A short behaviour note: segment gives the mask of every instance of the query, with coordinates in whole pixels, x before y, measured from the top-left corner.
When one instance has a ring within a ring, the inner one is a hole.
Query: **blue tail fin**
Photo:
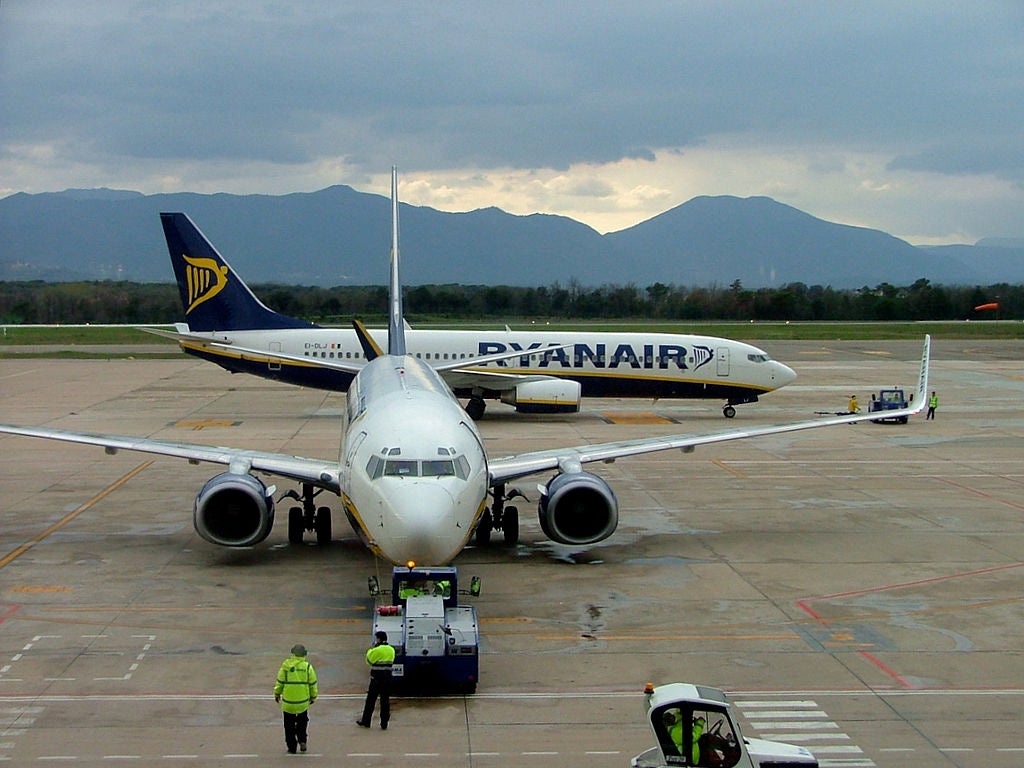
[[[161,213],[160,215],[187,322],[191,331],[227,331],[318,327],[313,324],[277,313],[265,306],[231,268],[185,213]]]

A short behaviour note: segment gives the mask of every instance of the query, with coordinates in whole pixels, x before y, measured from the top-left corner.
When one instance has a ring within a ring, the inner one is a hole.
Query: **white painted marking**
[[[759,718],[803,718],[807,719],[812,718],[823,718],[828,716],[822,709],[805,711],[801,710],[796,711],[780,710],[744,713],[747,718],[752,721]]]
[[[734,702],[735,706],[741,709],[774,708],[779,708],[783,707],[790,708],[817,708],[819,705],[814,700],[794,700],[790,701],[782,700],[770,700],[768,701],[738,701]]]
[[[758,730],[765,729],[790,730],[838,729],[839,727],[837,723],[830,721],[798,722],[787,721],[774,721],[758,724]]]
[[[855,745],[844,746],[832,745],[824,745],[815,747],[813,751],[815,755],[822,754],[863,754],[863,750],[859,747]]]
[[[810,733],[804,734],[800,733],[786,734],[759,733],[759,737],[768,740],[786,741],[796,743],[820,740],[849,740],[850,738],[846,733]]]

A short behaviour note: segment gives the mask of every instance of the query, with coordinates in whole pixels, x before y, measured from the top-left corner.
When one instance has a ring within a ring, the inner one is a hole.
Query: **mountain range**
[[[541,286],[577,284],[581,286],[670,284],[693,287],[727,286],[738,280],[746,288],[775,287],[794,282],[845,289],[881,284],[908,285],[922,278],[943,285],[988,285],[1002,282],[1024,284],[1024,240],[981,240],[977,244],[934,247],[915,246],[881,231],[825,221],[766,197],[698,197],[628,229],[602,235],[590,227],[566,217],[543,214],[517,216],[492,207],[458,214],[403,204],[400,211],[403,278],[408,285],[451,284]],[[313,192],[277,196],[181,193],[149,195],[128,191],[103,189],[34,194],[19,193],[0,199],[0,280],[119,280],[168,283],[173,279],[157,214],[162,211],[186,212],[247,282],[332,286],[386,284],[390,232],[390,200],[340,185]]]

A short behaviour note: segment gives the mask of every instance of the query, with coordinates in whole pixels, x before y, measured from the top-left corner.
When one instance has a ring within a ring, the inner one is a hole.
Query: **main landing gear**
[[[465,410],[472,420],[476,421],[480,420],[483,416],[486,408],[486,404],[483,398],[479,396],[471,396],[465,406]]]
[[[482,515],[476,529],[476,544],[483,547],[490,543],[492,531],[497,530],[502,531],[505,545],[513,546],[517,544],[519,539],[519,526],[518,509],[514,506],[506,506],[504,501],[518,497],[527,499],[522,493],[514,489],[506,497],[504,484],[498,484],[491,490],[492,504]]]
[[[736,414],[736,409],[730,404],[724,405],[722,410],[724,417],[729,419],[733,418]]]
[[[293,544],[302,544],[305,531],[315,532],[317,545],[327,546],[332,541],[332,524],[330,508],[325,506],[315,507],[314,500],[324,489],[315,489],[310,483],[303,483],[301,496],[296,490],[289,490],[280,499],[290,498],[302,502],[302,506],[293,506],[289,509],[288,524],[288,541]]]

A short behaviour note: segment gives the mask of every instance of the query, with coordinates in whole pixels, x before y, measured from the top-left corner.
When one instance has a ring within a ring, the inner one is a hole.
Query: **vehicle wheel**
[[[486,408],[486,404],[482,398],[472,398],[466,403],[465,410],[472,420],[476,421],[482,418]]]
[[[730,405],[723,408],[723,415],[727,418],[731,419],[736,415],[736,411],[734,407]]]
[[[517,508],[513,506],[509,506],[504,509],[502,524],[502,528],[505,545],[513,546],[517,544],[519,539],[519,521]]]
[[[492,522],[492,518],[490,510],[485,510],[478,523],[475,534],[476,542],[478,546],[486,546],[490,543],[491,533],[493,527]]]
[[[294,506],[289,509],[288,522],[288,539],[291,544],[301,544],[303,541],[304,530],[303,511],[301,507]]]
[[[330,544],[332,537],[332,527],[331,512],[328,507],[324,506],[317,509],[315,519],[315,528],[317,544],[323,546]]]

